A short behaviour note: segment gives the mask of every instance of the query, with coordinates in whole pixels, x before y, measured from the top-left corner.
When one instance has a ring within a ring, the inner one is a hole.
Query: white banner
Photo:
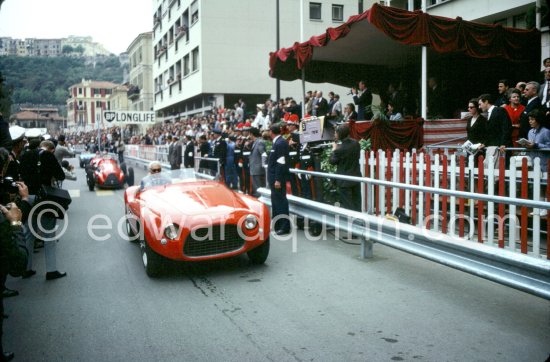
[[[110,122],[114,122],[120,124],[155,124],[155,112],[137,111],[103,111],[103,117],[105,121]]]

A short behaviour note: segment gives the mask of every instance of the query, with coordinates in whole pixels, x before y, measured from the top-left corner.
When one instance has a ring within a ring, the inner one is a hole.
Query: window
[[[333,3],[332,8],[332,20],[335,21],[343,21],[343,5],[334,5]]]
[[[189,75],[190,69],[190,56],[188,55],[186,55],[183,60],[184,65],[184,69],[183,73],[184,77],[188,75]]]
[[[82,95],[82,88],[78,88],[78,94],[81,95]]]
[[[310,10],[310,20],[321,20],[321,3],[313,3],[313,2],[309,4]]]
[[[522,13],[524,14],[516,15],[513,18],[513,26],[514,28],[525,29],[527,28],[526,13]]]
[[[191,23],[194,24],[198,19],[199,16],[198,1],[196,0],[191,3]]]
[[[199,49],[198,47],[192,50],[192,70],[193,72],[198,70],[199,68]]]
[[[96,101],[96,106],[97,108],[101,108],[102,106],[102,102],[100,101]]]

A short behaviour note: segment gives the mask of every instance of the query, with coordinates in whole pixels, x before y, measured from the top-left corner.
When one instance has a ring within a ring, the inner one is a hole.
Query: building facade
[[[88,80],[83,79],[80,83],[74,85],[69,88],[70,97],[67,101],[67,127],[79,131],[87,131],[95,129],[99,127],[104,127],[102,112],[105,110],[112,110],[111,104],[113,94],[117,95],[118,102],[122,103],[119,98],[122,92],[126,97],[127,88],[121,89],[117,84],[109,82]]]
[[[47,133],[52,134],[62,131],[66,125],[66,119],[59,115],[59,110],[56,108],[21,108],[19,112],[11,116],[10,122],[25,128],[38,128],[45,129]]]
[[[10,37],[0,37],[0,56],[30,56],[55,57],[64,55],[93,57],[94,56],[107,56],[111,54],[100,44],[93,41],[92,37],[87,37],[69,36],[68,38],[52,39],[38,39],[34,38],[20,39],[13,39]],[[69,47],[75,51],[66,53],[63,52],[64,47]],[[76,51],[78,48],[81,52]]]
[[[128,48],[127,52],[129,59],[129,87],[128,94],[129,110],[138,111],[153,111],[153,75],[152,71],[153,61],[152,31],[138,35]]]
[[[179,117],[207,112],[214,106],[232,107],[239,98],[243,98],[247,104],[263,103],[267,98],[275,98],[277,94],[277,81],[269,76],[268,54],[277,48],[276,36],[277,20],[276,2],[271,0],[214,1],[196,0],[153,0],[154,6],[153,52],[154,106],[158,119],[170,120]],[[288,46],[301,38],[301,14],[303,14],[304,41],[314,35],[322,34],[328,27],[335,27],[346,21],[350,16],[358,13],[360,9],[356,0],[344,0],[335,5],[332,1],[320,0],[314,2],[290,0],[281,0],[279,7],[279,46]],[[303,94],[301,81],[280,82],[280,97],[291,96],[301,101]],[[330,89],[345,96],[349,89],[331,85],[307,84],[306,89],[320,89],[327,93]],[[363,5],[367,9],[375,1],[365,1]],[[302,2],[305,8],[298,7]]]

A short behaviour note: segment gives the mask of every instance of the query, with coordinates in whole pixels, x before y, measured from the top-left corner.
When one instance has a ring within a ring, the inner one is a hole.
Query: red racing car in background
[[[125,183],[129,186],[134,186],[134,171],[132,167],[127,167],[125,163],[119,164],[115,157],[108,154],[103,155],[98,155],[90,160],[89,165],[86,166],[86,173],[87,183],[90,191],[94,190],[96,185],[99,188],[123,188]]]
[[[267,206],[253,197],[232,191],[221,182],[202,178],[192,169],[183,169],[151,174],[145,177],[139,186],[126,188],[124,195],[127,233],[130,241],[140,242],[143,264],[149,277],[154,277],[160,274],[167,259],[179,261],[200,261],[232,257],[246,253],[252,264],[263,264],[267,258],[269,251],[270,214]]]

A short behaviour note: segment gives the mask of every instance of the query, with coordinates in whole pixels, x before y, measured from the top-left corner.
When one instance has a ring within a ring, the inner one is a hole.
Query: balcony
[[[137,86],[131,86],[127,92],[127,95],[128,99],[135,100],[133,99],[138,99],[140,95],[140,88]]]
[[[165,45],[163,45],[158,49],[156,54],[157,58],[159,57],[166,52],[167,48]]]
[[[176,31],[175,36],[176,40],[183,36],[187,33],[188,29],[188,27],[184,25],[185,26],[178,26],[176,29]]]

